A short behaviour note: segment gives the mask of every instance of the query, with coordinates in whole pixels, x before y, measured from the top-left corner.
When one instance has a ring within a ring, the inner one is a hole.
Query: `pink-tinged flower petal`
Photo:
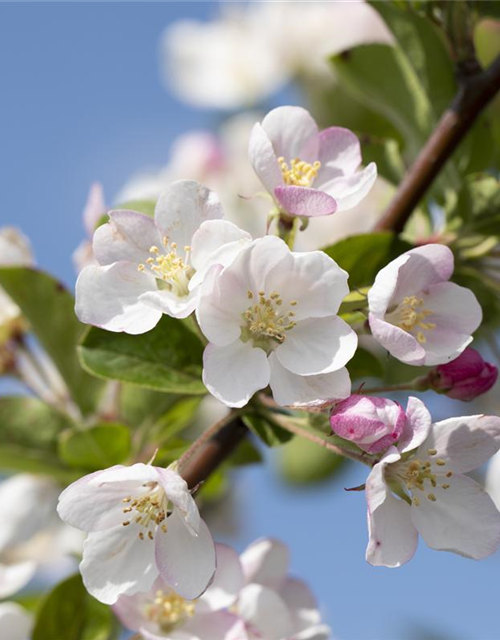
[[[240,560],[242,565],[246,583],[254,583],[263,585],[275,590],[281,588],[285,581],[288,572],[290,559],[288,547],[280,541],[272,538],[263,538],[257,540],[247,547],[241,555]]]
[[[412,450],[420,446],[426,439],[430,431],[432,422],[430,413],[422,401],[417,398],[410,396],[407,403],[406,412],[407,420],[401,437],[398,444],[398,450],[402,453]]]
[[[238,603],[238,612],[245,620],[248,626],[256,630],[257,634],[263,637],[267,640],[279,640],[290,637],[293,632],[292,622],[286,605],[277,592],[270,588],[257,584],[250,584],[241,591]]]
[[[168,315],[172,317],[182,319],[188,317],[196,308],[199,298],[199,291],[193,291],[184,296],[178,296],[167,290],[160,290],[156,289],[141,294],[139,302],[145,306],[156,312],[160,312]]]
[[[316,188],[323,189],[323,185],[340,176],[350,176],[357,170],[360,165],[362,160],[359,140],[353,132],[345,128],[339,127],[330,127],[320,132],[319,137],[320,144],[318,160],[321,162],[321,167],[314,182]]]
[[[300,376],[292,373],[281,364],[274,353],[269,356],[269,364],[271,368],[270,384],[275,401],[282,406],[319,406],[346,398],[351,393],[351,382],[347,369],[344,367],[336,371],[327,374]]]
[[[0,266],[24,266],[28,267],[34,265],[34,259],[30,242],[28,238],[18,229],[14,227],[2,227],[0,230]]]
[[[267,134],[262,127],[260,123],[256,123],[251,132],[249,144],[249,158],[253,168],[262,183],[269,193],[273,194],[276,187],[283,184],[283,179],[280,167],[277,161],[277,157],[271,141]]]
[[[20,605],[14,602],[4,602],[0,604],[0,628],[2,632],[2,637],[6,640],[28,640],[31,636],[31,631],[34,624],[34,620],[33,615]]]
[[[161,576],[166,583],[181,596],[187,599],[196,599],[205,591],[213,577],[216,567],[215,546],[209,530],[204,521],[200,520],[198,535],[192,534],[186,527],[182,517],[175,508],[173,514],[166,519],[167,533],[158,528],[155,538],[155,552],[156,564]]]
[[[156,468],[142,463],[138,463],[130,467],[118,465],[105,470],[86,475],[70,485],[61,493],[57,510],[62,520],[75,527],[87,531],[101,531],[115,526],[127,519],[122,511],[124,507],[123,499],[144,491],[143,484],[149,482],[156,482],[159,478]]]
[[[163,488],[168,499],[181,513],[186,523],[194,534],[198,533],[200,522],[200,517],[198,509],[185,480],[176,472],[171,469],[156,468],[160,483]]]
[[[154,277],[138,271],[136,266],[128,262],[118,262],[105,267],[89,266],[84,269],[79,276],[76,285],[76,303],[75,310],[80,321],[115,332],[123,331],[130,334],[140,334],[151,330],[159,321],[162,315],[161,311],[148,306],[140,301],[140,296],[145,293],[157,289]]]
[[[500,447],[500,418],[494,416],[476,415],[472,416],[452,418],[438,422],[432,425],[429,435],[420,448],[417,455],[427,457],[429,448],[437,451],[435,458],[440,458],[447,464],[442,467],[444,473],[450,471],[454,473],[466,473],[480,466],[496,453]]]
[[[368,508],[368,518],[369,540],[366,552],[366,558],[369,563],[375,566],[397,567],[409,561],[415,553],[418,540],[417,532],[412,522],[410,506],[404,501],[393,496],[384,479],[384,470],[387,465],[398,461],[400,456],[395,448],[390,448],[382,460],[382,461],[374,466],[366,482],[366,496]]]
[[[146,640],[189,640],[249,640],[245,627],[244,622],[237,616],[228,612],[219,612],[197,615],[191,619],[182,627],[173,631],[169,631],[167,636],[160,631],[160,635],[151,632],[145,629],[140,630],[142,637]]]
[[[106,604],[114,604],[122,594],[132,595],[138,592],[149,590],[159,573],[155,562],[154,543],[146,536],[140,540],[138,533],[143,527],[132,522],[130,526],[126,527],[119,525],[111,529],[90,533],[84,543],[83,554],[83,559],[80,565],[80,571],[85,585],[90,594],[100,601]]]
[[[366,168],[351,175],[338,177],[321,186],[321,190],[331,196],[337,202],[337,211],[343,211],[353,208],[363,200],[372,188],[377,178],[377,168],[376,164],[372,162]],[[316,188],[320,188],[318,184],[314,184]]]
[[[253,347],[250,342],[244,343],[238,340],[229,345],[221,347],[210,344],[205,348],[203,359],[204,366],[203,371],[203,381],[209,392],[228,406],[239,407],[246,405],[255,392],[264,388],[269,384],[270,374],[270,369],[265,352],[261,349]]]
[[[405,363],[413,365],[421,365],[425,362],[426,352],[422,345],[410,334],[402,329],[385,321],[370,313],[369,316],[369,323],[372,334],[376,341],[380,343],[391,355]]]
[[[319,150],[319,138],[317,124],[307,110],[296,106],[283,106],[272,110],[267,114],[262,122],[262,128],[268,136],[272,144],[276,157],[284,157],[286,162],[297,157],[306,162],[312,163],[317,159]]]
[[[356,334],[347,323],[337,316],[322,317],[299,321],[293,329],[287,332],[284,342],[278,346],[274,352],[280,363],[287,369],[296,375],[313,375],[330,373],[343,367],[353,356],[356,350],[358,341]]]
[[[333,214],[337,209],[337,202],[333,197],[326,193],[317,189],[291,185],[289,186],[279,186],[274,189],[274,194],[282,210],[286,213],[299,216],[312,217],[324,216]]]
[[[176,242],[179,248],[191,245],[192,238],[195,232],[205,220],[219,219],[223,217],[223,210],[218,197],[213,191],[195,181],[189,180],[180,180],[172,184],[161,194],[155,209],[155,222],[162,235],[167,237],[170,242]]]
[[[318,625],[311,628],[304,630],[293,636],[292,640],[329,640],[331,637],[331,632],[330,628],[325,625]]]
[[[0,563],[0,598],[6,598],[16,593],[30,582],[34,576],[37,568],[37,563],[33,561],[20,562],[5,564]]]
[[[231,547],[221,544],[216,544],[217,569],[212,582],[209,587],[197,602],[196,611],[200,613],[207,611],[218,611],[232,606],[237,598],[238,594],[244,585],[244,580],[243,569],[238,555]]]
[[[291,578],[287,578],[280,590],[280,595],[289,609],[294,629],[298,631],[302,631],[319,624],[321,621],[321,616],[315,599],[309,588],[303,581]]]
[[[102,184],[96,182],[91,185],[84,210],[82,215],[84,226],[88,236],[92,237],[96,226],[107,210],[105,202]]]
[[[348,274],[342,269],[328,256],[322,251],[312,251],[303,253],[293,252],[279,263],[266,276],[266,289],[270,292],[274,290],[280,293],[283,303],[282,308],[288,308],[293,300],[297,303],[293,308],[294,318],[296,322],[309,318],[320,318],[336,314],[343,299],[350,291],[347,284]]]
[[[93,238],[93,253],[98,262],[104,266],[120,261],[126,261],[134,263],[136,270],[139,264],[144,263],[151,255],[149,249],[153,246],[161,247],[162,239],[152,218],[144,214],[128,210],[117,210],[109,212],[109,222],[99,227],[95,232]]]
[[[112,607],[113,612],[117,617],[122,625],[133,631],[139,631],[143,625],[152,630],[157,630],[157,624],[153,622],[149,623],[145,617],[145,612],[158,591],[165,591],[169,589],[161,578],[157,577],[149,591],[145,592],[139,592],[131,596],[122,595]]]
[[[435,549],[455,552],[463,556],[475,559],[482,559],[495,552],[500,544],[500,515],[492,500],[479,484],[466,476],[455,475],[446,482],[450,486],[445,490],[439,483],[432,491],[436,498],[435,502],[422,497],[418,506],[411,506],[413,523],[428,546]]]

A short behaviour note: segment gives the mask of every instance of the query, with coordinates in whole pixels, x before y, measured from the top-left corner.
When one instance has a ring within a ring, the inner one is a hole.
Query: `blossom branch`
[[[376,226],[379,231],[387,230],[402,231],[412,212],[431,185],[444,165],[472,126],[479,115],[500,89],[500,56],[484,71],[475,65],[467,74],[461,73],[459,90],[451,105],[442,116],[436,128],[402,182],[391,204]]]

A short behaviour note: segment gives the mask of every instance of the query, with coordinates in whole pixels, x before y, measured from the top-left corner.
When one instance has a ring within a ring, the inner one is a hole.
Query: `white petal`
[[[318,625],[300,632],[300,633],[294,635],[292,640],[329,640],[331,637],[331,630],[328,626],[324,625]]]
[[[126,506],[123,502],[125,498],[140,495],[145,492],[143,485],[148,482],[157,482],[159,478],[156,468],[142,463],[138,463],[130,467],[118,465],[103,471],[98,471],[83,477],[73,483],[61,493],[57,510],[62,520],[73,526],[86,531],[100,531],[121,524],[127,518],[123,511]]]
[[[345,367],[333,372],[325,374],[302,376],[291,373],[288,369],[284,368],[273,353],[269,358],[271,373],[270,384],[275,401],[281,406],[309,406],[322,405],[326,402],[336,401],[348,397],[351,391],[351,382],[348,372]]]
[[[172,317],[182,319],[188,317],[195,310],[199,300],[200,289],[190,292],[184,296],[176,296],[173,292],[166,290],[158,290],[148,291],[140,295],[139,302],[145,306],[157,312],[163,313]]]
[[[262,127],[270,139],[277,157],[283,156],[287,162],[297,157],[306,162],[312,162],[317,159],[319,152],[319,138],[317,125],[309,112],[301,107],[293,106],[284,106],[271,110],[262,121]]]
[[[18,229],[14,227],[2,227],[0,230],[0,266],[32,266],[34,262],[32,251],[29,239]]]
[[[212,582],[209,587],[197,602],[197,612],[208,611],[216,611],[228,608],[235,602],[239,592],[243,587],[244,583],[244,578],[242,566],[238,555],[231,547],[221,544],[216,544],[216,550],[217,568]]]
[[[28,640],[30,636],[33,625],[33,615],[17,603],[11,602],[0,603],[0,628],[2,632],[2,637],[6,640]]]
[[[196,599],[204,592],[212,580],[216,567],[215,546],[211,535],[204,521],[200,520],[198,535],[193,534],[185,525],[178,511],[174,509],[172,515],[166,519],[167,533],[158,528],[156,535],[156,563],[161,576],[166,583],[181,596],[188,599]]]
[[[158,289],[154,278],[148,274],[139,272],[132,263],[124,262],[118,262],[105,267],[88,266],[80,273],[76,285],[76,313],[80,321],[103,328],[109,331],[119,332],[123,331],[132,334],[139,334],[149,331],[157,324],[161,317],[162,312],[148,306],[140,301],[140,296],[149,291]]]
[[[126,261],[135,263],[136,267],[147,260],[151,256],[150,251],[151,246],[161,246],[161,237],[152,218],[144,214],[128,210],[116,210],[109,213],[109,223],[100,226],[95,232],[93,239],[93,253],[99,263],[104,266],[120,261]]]
[[[302,581],[290,578],[287,578],[279,593],[286,604],[293,619],[293,626],[296,631],[303,631],[321,622],[321,616],[315,599],[308,586]]]
[[[190,246],[195,232],[205,220],[218,219],[223,217],[223,210],[218,197],[213,191],[195,181],[189,180],[180,180],[172,184],[161,194],[155,209],[155,222],[162,234],[168,238],[169,242],[176,242],[179,247]]]
[[[165,491],[167,497],[181,513],[187,524],[194,534],[198,533],[200,522],[200,515],[196,504],[188,488],[186,481],[177,472],[167,468],[167,469],[156,468],[158,473],[160,482]]]
[[[37,567],[37,563],[33,561],[27,561],[23,562],[18,562],[11,564],[0,564],[0,598],[5,598],[16,593],[29,583],[35,574]]]
[[[257,584],[250,584],[241,591],[238,603],[238,612],[244,618],[248,625],[255,628],[266,640],[281,640],[290,636],[293,632],[292,622],[286,605],[279,595],[273,590],[267,587]]]
[[[320,132],[319,137],[320,143],[319,156],[318,158],[321,163],[321,167],[314,182],[315,187],[324,190],[323,185],[331,180],[340,176],[348,176],[354,173],[361,163],[361,152],[359,140],[353,132],[345,128],[339,127],[331,127]]]
[[[338,370],[346,364],[353,356],[357,347],[357,335],[350,326],[337,316],[330,316],[322,318],[315,318],[298,322],[296,326],[287,332],[284,342],[275,349],[275,355],[282,365],[294,374],[301,375],[323,374]]]
[[[488,464],[485,480],[485,490],[490,494],[496,505],[500,510],[500,453],[496,453]]]
[[[238,616],[228,612],[211,613],[196,615],[186,623],[183,627],[168,633],[168,640],[249,640],[244,623]],[[145,640],[165,640],[166,636],[162,633],[161,635],[157,635],[141,630],[141,634]]]
[[[426,352],[423,346],[410,333],[375,316],[371,312],[369,315],[369,323],[372,334],[376,341],[384,347],[394,357],[405,363],[416,366],[424,364],[426,357]]]
[[[450,488],[444,489],[439,485],[431,490],[436,498],[435,502],[421,497],[419,506],[411,506],[413,523],[429,547],[439,550],[452,551],[461,555],[481,560],[496,551],[500,543],[500,515],[493,502],[480,485],[466,476],[457,475],[447,480]]]
[[[443,472],[466,473],[480,466],[495,454],[500,447],[500,418],[494,416],[477,415],[472,416],[452,418],[438,422],[432,425],[429,435],[419,449],[417,455],[432,461],[439,458],[447,463],[442,468]],[[438,452],[433,456],[428,455],[428,449],[434,449]]]
[[[429,433],[431,426],[431,416],[428,410],[422,401],[417,398],[410,396],[407,403],[406,412],[407,420],[397,447],[401,454],[418,447],[425,440]]]
[[[100,601],[106,604],[114,604],[121,594],[133,595],[138,592],[149,590],[158,575],[155,559],[155,544],[146,536],[141,540],[138,534],[144,527],[133,522],[127,527],[119,525],[109,530],[90,533],[85,541],[83,549],[83,559],[80,565],[80,571],[85,585],[90,594]]]
[[[367,516],[368,520],[369,540],[366,552],[366,558],[369,563],[376,566],[398,567],[410,560],[416,550],[418,538],[416,530],[412,523],[410,506],[404,501],[393,496],[385,481],[384,472],[386,465],[399,461],[400,455],[393,446],[385,455],[381,462],[374,466],[366,482],[366,496],[368,508]]]
[[[240,559],[244,574],[246,583],[257,583],[275,589],[280,589],[286,578],[289,567],[289,552],[288,547],[278,540],[270,538],[262,538],[249,545],[241,555]]]
[[[372,188],[377,178],[377,169],[376,164],[372,162],[364,169],[349,176],[338,177],[323,185],[321,189],[334,198],[337,203],[337,211],[343,211],[353,208],[363,200]]]
[[[266,354],[262,349],[254,348],[249,342],[245,343],[237,340],[230,345],[221,347],[210,344],[205,348],[204,355],[203,382],[212,395],[229,406],[236,407],[243,407],[257,391],[263,389],[269,384],[270,370]]]
[[[249,145],[249,159],[259,179],[270,194],[274,194],[274,188],[283,184],[283,178],[272,143],[267,134],[259,123],[256,123],[251,131]]]

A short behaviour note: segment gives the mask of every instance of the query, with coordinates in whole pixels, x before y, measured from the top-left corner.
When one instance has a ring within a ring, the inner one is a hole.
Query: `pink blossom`
[[[454,399],[465,401],[470,401],[489,390],[496,382],[498,375],[498,368],[491,363],[484,361],[481,355],[475,350],[468,347],[459,357],[449,363],[438,366],[429,376],[431,386],[437,391],[441,392]]]

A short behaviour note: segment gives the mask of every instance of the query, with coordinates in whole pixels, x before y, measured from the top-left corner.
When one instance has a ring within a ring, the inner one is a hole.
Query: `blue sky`
[[[215,125],[219,115],[192,109],[174,99],[160,84],[158,42],[165,25],[181,17],[205,18],[216,13],[216,6],[210,3],[0,3],[1,136],[0,141],[0,225],[16,224],[31,237],[39,264],[72,285],[74,278],[70,255],[83,236],[81,212],[89,186],[96,179],[103,183],[110,198],[134,171],[148,165],[159,166],[167,161],[170,143],[178,134],[191,128]],[[366,528],[364,494],[344,492],[343,488],[363,483],[365,470],[352,466],[333,481],[311,490],[286,487],[270,466],[249,469],[239,475],[237,495],[243,528],[240,535],[227,539],[240,549],[259,536],[274,535],[291,545],[293,570],[310,582],[337,637],[346,640],[417,640],[445,638],[460,640],[497,640],[500,636],[496,582],[499,576],[500,558],[499,554],[479,564],[450,554],[433,552],[421,544],[413,562],[398,570],[375,569],[365,563]]]

